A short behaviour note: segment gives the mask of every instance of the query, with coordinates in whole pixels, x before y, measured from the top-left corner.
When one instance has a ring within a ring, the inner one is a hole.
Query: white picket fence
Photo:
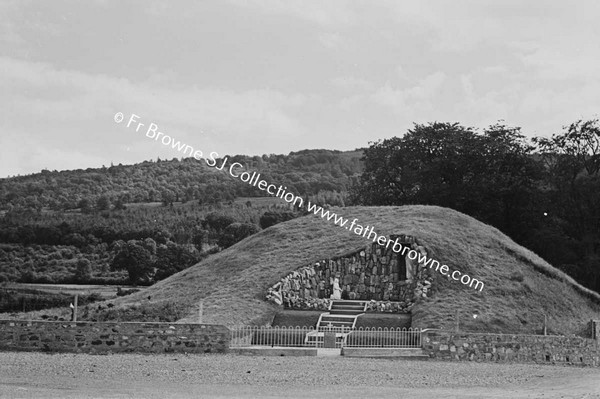
[[[386,348],[420,348],[422,342],[421,338],[422,334],[420,329],[392,328],[356,328],[347,336],[343,346],[348,347]]]
[[[272,327],[250,326],[239,326],[231,329],[231,347],[269,346],[276,347],[323,347],[325,334],[332,333],[336,335],[337,347],[395,348],[421,348],[421,329],[402,328],[358,328],[350,329],[346,327],[335,327],[320,332],[311,327]]]
[[[231,340],[230,347],[245,347],[258,345],[261,346],[274,346],[293,347],[314,346],[306,344],[306,337],[309,332],[313,332],[316,330],[312,327],[272,327],[250,326],[239,326],[231,329]]]

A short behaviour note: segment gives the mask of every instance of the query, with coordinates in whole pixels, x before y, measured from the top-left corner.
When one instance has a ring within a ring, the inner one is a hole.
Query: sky
[[[416,123],[455,122],[482,129],[501,120],[511,126],[520,126],[526,136],[550,136],[576,120],[598,118],[600,95],[600,1],[457,1],[220,0],[188,1],[52,1],[1,0],[0,5],[0,178],[49,170],[80,169],[179,157],[183,154],[146,136],[146,127],[154,123],[161,132],[204,153],[261,155],[319,148],[345,150],[366,147],[371,142],[403,134]],[[144,127],[125,126],[133,113]],[[115,114],[122,112],[124,121],[115,123]]]

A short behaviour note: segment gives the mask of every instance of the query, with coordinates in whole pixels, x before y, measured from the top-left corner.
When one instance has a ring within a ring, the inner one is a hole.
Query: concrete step
[[[340,356],[341,354],[341,349],[339,348],[318,348],[317,351],[317,356],[325,356],[329,357],[336,356]]]
[[[356,304],[363,305],[364,307],[364,303],[368,301],[360,300],[341,300],[335,299],[334,301],[333,299],[333,304]]]
[[[317,331],[326,331],[332,329],[345,329],[347,333],[354,326],[356,319],[357,315],[349,315],[343,314],[341,315],[328,313],[324,313],[321,317],[318,325],[317,326]]]
[[[358,310],[359,309],[332,309],[328,312],[331,314],[342,315],[352,315],[356,316],[360,314],[364,313],[362,309]]]
[[[364,313],[365,301],[348,300],[334,300],[330,308],[331,312],[344,312],[348,313],[350,311],[354,311],[356,315],[357,313]]]
[[[322,313],[322,317],[326,317],[330,316],[342,319],[353,319],[357,316],[355,315],[344,315],[332,314],[329,312],[327,313]]]
[[[331,309],[352,309],[363,310],[364,308],[364,306],[358,305],[347,305],[335,304],[331,306]]]
[[[329,326],[330,324],[334,327],[339,326],[343,326],[348,327],[348,326],[352,327],[354,323],[354,320],[343,321],[335,320],[324,320],[322,319],[320,325],[319,323],[319,327]]]
[[[344,306],[338,305],[336,306],[332,306],[330,310],[330,311],[341,310],[350,310],[360,312],[364,312],[363,307],[357,306],[359,307],[351,306]]]
[[[317,356],[318,352],[317,348],[291,347],[267,347],[253,346],[255,347],[235,348],[229,348],[230,353],[242,355],[263,356]]]
[[[329,321],[348,322],[353,323],[356,318],[356,315],[344,315],[331,314],[327,315],[323,315],[321,318],[321,321]]]

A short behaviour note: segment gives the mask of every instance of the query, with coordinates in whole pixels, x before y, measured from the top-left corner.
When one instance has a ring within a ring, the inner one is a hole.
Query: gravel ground
[[[327,395],[331,397],[396,397],[400,394],[409,394],[415,397],[545,397],[600,398],[600,373],[599,369],[540,365],[532,365],[436,362],[432,361],[403,361],[384,359],[355,359],[339,357],[261,357],[230,355],[89,355],[26,353],[2,352],[0,356],[0,397],[87,397],[282,397],[312,397]]]

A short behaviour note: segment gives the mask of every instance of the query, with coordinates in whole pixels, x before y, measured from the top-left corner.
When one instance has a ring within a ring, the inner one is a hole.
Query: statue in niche
[[[415,278],[416,272],[416,265],[417,267],[416,261],[411,260],[408,256],[405,257],[406,267],[406,281],[411,281]]]
[[[272,287],[268,289],[266,299],[273,302],[278,305],[283,305],[284,301],[281,282],[279,282]]]
[[[330,299],[341,299],[341,296],[342,290],[340,287],[339,282],[339,278],[337,277],[335,277],[333,281],[333,293],[330,297]]]

